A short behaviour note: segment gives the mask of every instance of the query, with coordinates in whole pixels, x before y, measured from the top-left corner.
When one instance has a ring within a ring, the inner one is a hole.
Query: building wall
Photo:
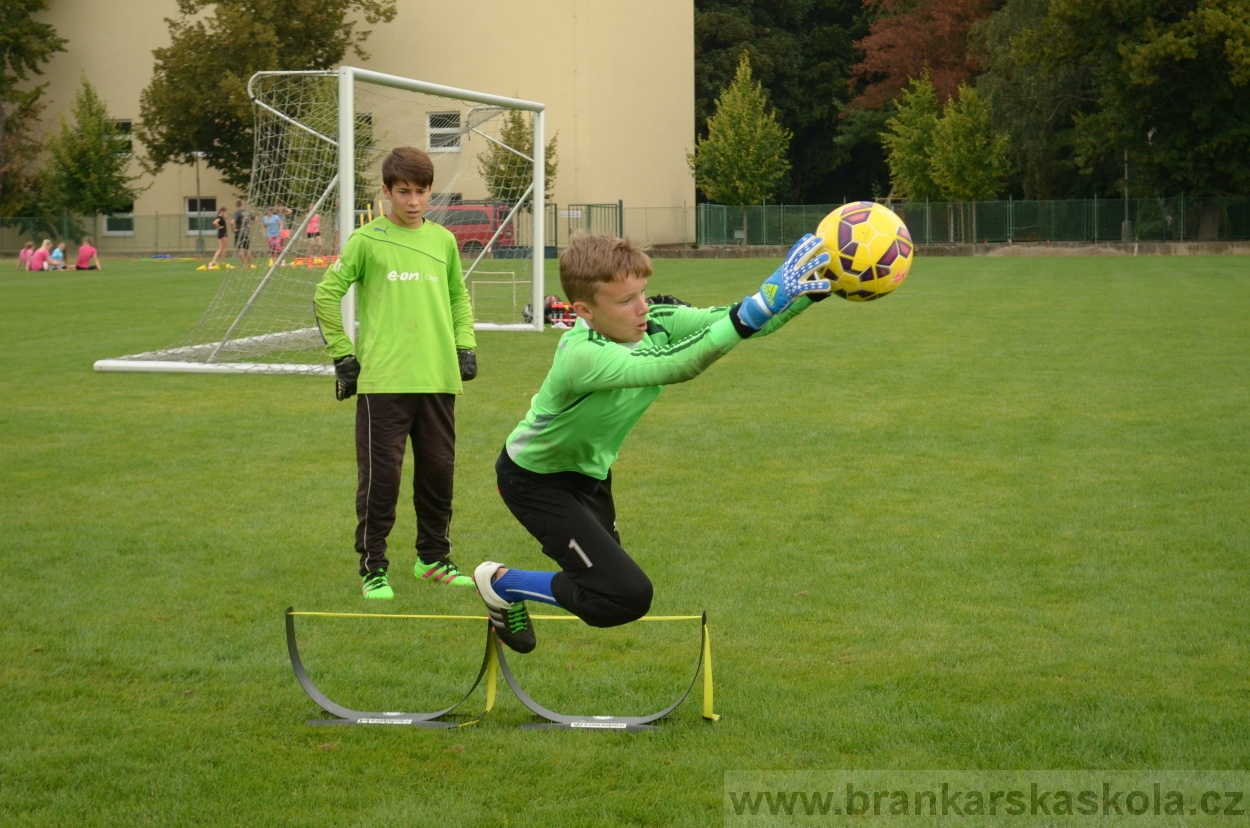
[[[368,61],[349,55],[346,62],[374,70],[453,86],[543,102],[547,107],[547,136],[558,135],[559,170],[552,198],[558,204],[624,202],[626,208],[679,208],[694,204],[694,182],[685,158],[694,141],[693,0],[485,0],[481,2],[437,4],[400,0],[395,21],[375,28],[367,43]],[[154,49],[169,44],[166,17],[178,16],[176,0],[57,0],[43,17],[68,39],[67,52],[55,55],[45,68],[49,128],[55,128],[85,75],[96,86],[114,118],[138,121],[140,92],[150,83]],[[170,166],[159,176],[139,182],[152,185],[136,202],[136,215],[174,215],[185,211],[185,198],[196,195],[195,168]],[[200,169],[199,193],[231,208],[236,194],[205,166]]]

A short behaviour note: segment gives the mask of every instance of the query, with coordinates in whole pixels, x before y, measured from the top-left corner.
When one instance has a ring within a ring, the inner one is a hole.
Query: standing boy
[[[561,284],[578,317],[571,330],[560,338],[551,369],[524,419],[510,434],[496,464],[499,490],[508,508],[560,566],[560,572],[523,571],[485,561],[473,574],[499,639],[517,652],[530,652],[536,642],[524,601],[529,599],[565,608],[591,626],[608,627],[635,621],[649,611],[653,590],[649,578],[622,548],[616,525],[610,469],[627,434],[666,385],[693,379],[745,338],[770,333],[830,291],[831,284],[810,274],[830,261],[820,238],[808,235],[795,244],[783,265],[765,281],[758,293],[729,308],[698,309],[676,305],[649,306],[645,297],[646,281],[653,271],[648,256],[627,241],[608,236],[576,237],[559,257]]]
[[[239,259],[241,268],[252,269],[252,255],[250,251],[250,235],[251,225],[254,219],[245,207],[242,200],[236,200],[236,208],[233,217],[236,253]]]
[[[463,383],[477,376],[472,312],[454,236],[439,225],[425,221],[435,171],[428,154],[409,146],[394,149],[382,164],[383,196],[391,202],[391,210],[351,234],[338,260],[315,291],[315,312],[337,371],[336,396],[342,400],[359,392],[356,415],[356,444],[358,471],[356,550],[359,554],[363,596],[373,599],[394,598],[388,579],[387,537],[394,523],[406,440],[411,439],[414,456],[414,503],[417,519],[415,576],[430,583],[472,587],[473,580],[460,572],[450,558],[449,524],[451,519],[455,446],[454,405]],[[357,308],[360,324],[356,350],[344,332],[340,301],[352,284],[357,285]]]

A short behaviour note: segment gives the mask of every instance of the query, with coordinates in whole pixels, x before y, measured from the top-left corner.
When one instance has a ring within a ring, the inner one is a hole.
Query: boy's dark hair
[[[595,235],[584,234],[574,236],[559,257],[559,265],[561,284],[569,303],[577,301],[592,302],[600,284],[616,281],[625,276],[634,275],[650,278],[653,271],[650,259],[643,251],[628,240],[609,235]]]
[[[404,146],[393,149],[382,164],[383,185],[390,191],[398,182],[407,182],[419,187],[432,187],[434,176],[434,167],[431,159],[424,151],[411,147]]]

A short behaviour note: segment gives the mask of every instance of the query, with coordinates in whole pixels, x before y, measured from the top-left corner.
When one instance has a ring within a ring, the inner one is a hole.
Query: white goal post
[[[255,113],[255,145],[250,186],[239,236],[251,250],[252,268],[241,258],[229,261],[216,295],[195,327],[167,348],[95,362],[96,371],[223,373],[333,374],[312,310],[313,291],[355,228],[388,210],[381,194],[380,161],[397,145],[425,149],[435,164],[435,179],[427,218],[446,227],[457,238],[465,281],[474,302],[475,327],[480,330],[543,330],[543,307],[545,231],[545,137],[543,104],[344,66],[335,71],[257,72],[247,85]],[[354,340],[357,331],[353,291],[343,300],[345,329]]]

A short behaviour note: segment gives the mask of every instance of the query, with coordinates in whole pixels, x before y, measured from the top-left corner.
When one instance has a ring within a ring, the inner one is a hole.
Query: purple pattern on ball
[[[890,245],[878,260],[878,265],[892,265],[899,255],[899,243],[895,242]]]

